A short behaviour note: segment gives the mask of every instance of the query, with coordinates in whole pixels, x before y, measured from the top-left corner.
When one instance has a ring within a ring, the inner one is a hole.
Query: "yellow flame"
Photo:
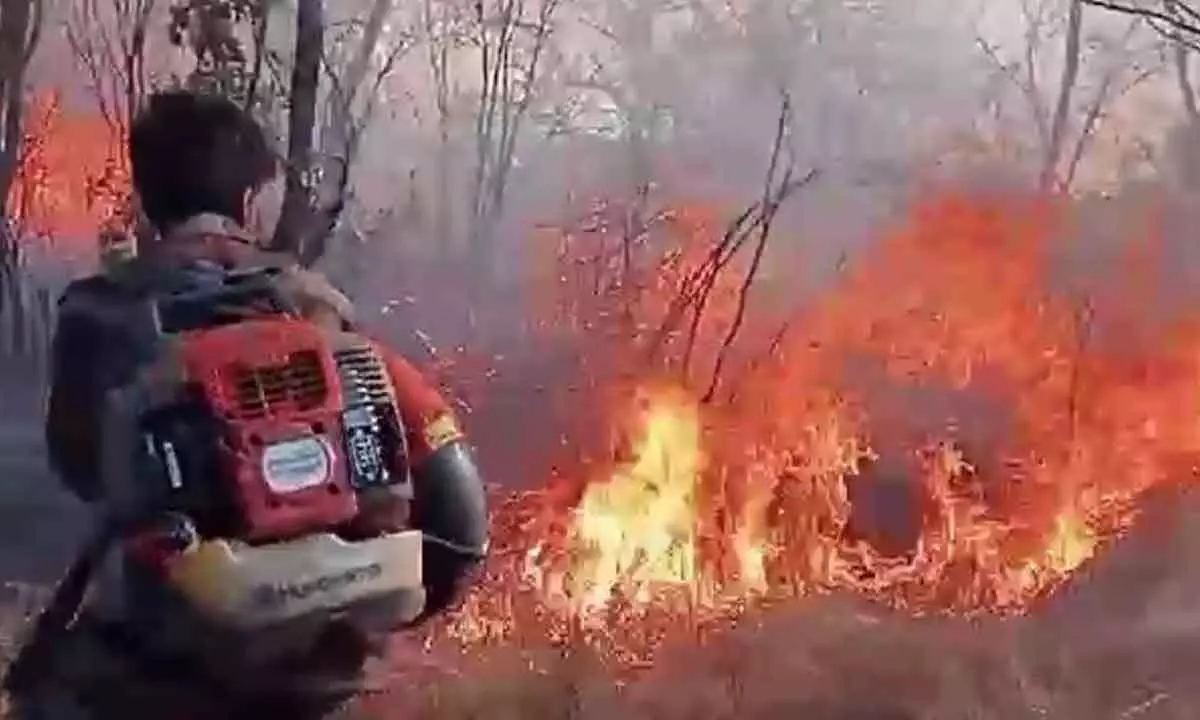
[[[658,587],[669,586],[695,586],[698,580],[696,527],[698,486],[704,466],[700,410],[695,402],[679,393],[652,390],[642,405],[641,430],[635,441],[633,460],[615,471],[606,482],[590,483],[578,507],[572,530],[571,544],[578,552],[566,590],[578,610],[585,612],[607,605],[618,589],[632,600],[648,601]]]

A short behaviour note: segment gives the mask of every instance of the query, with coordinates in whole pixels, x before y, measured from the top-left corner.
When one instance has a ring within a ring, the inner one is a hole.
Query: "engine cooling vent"
[[[258,417],[307,411],[320,406],[327,397],[328,387],[319,354],[315,351],[300,351],[290,354],[286,363],[273,366],[250,366],[242,364],[231,366],[228,371],[239,414],[248,417]]]
[[[357,347],[336,352],[334,357],[339,373],[345,403],[349,405],[366,404],[372,405],[390,402],[392,389],[389,377],[382,361],[371,347]]]

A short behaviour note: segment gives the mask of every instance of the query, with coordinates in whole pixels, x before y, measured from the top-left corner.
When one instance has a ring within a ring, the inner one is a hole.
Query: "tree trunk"
[[[290,80],[287,165],[285,169],[286,187],[280,218],[271,243],[272,249],[293,254],[304,264],[309,265],[320,258],[311,258],[314,212],[311,183],[312,160],[320,66],[323,54],[325,22],[323,0],[298,0],[293,66]]]
[[[1189,46],[1182,42],[1175,41],[1173,51],[1177,85],[1186,115],[1186,121],[1192,125],[1200,126],[1200,107],[1198,107],[1196,92],[1190,76],[1190,62],[1191,52]]]
[[[360,41],[344,73],[330,93],[327,113],[320,132],[321,175],[317,184],[316,201],[308,239],[300,254],[302,264],[313,264],[325,255],[329,240],[345,203],[345,195],[349,180],[349,170],[357,150],[358,136],[362,128],[354,116],[353,105],[362,93],[373,58],[388,18],[393,10],[394,0],[373,0]]]
[[[9,198],[22,158],[25,71],[40,36],[43,7],[40,0],[0,0],[0,350],[21,353],[25,350],[26,326],[26,306],[23,299],[19,237],[19,230],[12,221]]]
[[[23,131],[23,122],[25,72],[31,53],[36,46],[41,24],[41,0],[0,0],[0,218],[7,217],[7,202],[20,161],[20,149]]]

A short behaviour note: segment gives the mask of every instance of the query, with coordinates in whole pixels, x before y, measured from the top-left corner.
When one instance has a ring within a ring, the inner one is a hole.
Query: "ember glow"
[[[586,638],[627,664],[646,657],[666,637],[720,625],[754,608],[820,592],[849,591],[913,613],[1021,613],[1052,591],[1131,524],[1144,493],[1157,486],[1190,481],[1200,444],[1200,324],[1180,314],[1151,313],[1127,264],[1107,275],[1097,269],[1087,292],[1065,289],[1066,209],[1028,198],[952,195],[926,200],[813,302],[785,318],[761,309],[738,336],[715,393],[711,376],[737,311],[742,270],[729,269],[711,282],[704,318],[694,325],[675,305],[720,235],[712,216],[688,208],[667,216],[645,246],[663,248],[644,272],[622,270],[624,282],[603,278],[605,229],[562,235],[556,323],[582,330],[581,389],[571,403],[597,408],[587,443],[575,437],[576,466],[560,470],[546,491],[511,500],[497,518],[499,549],[488,580],[452,622],[450,633],[467,642]]]

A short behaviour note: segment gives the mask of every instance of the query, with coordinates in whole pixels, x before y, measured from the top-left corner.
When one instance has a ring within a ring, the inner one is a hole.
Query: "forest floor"
[[[620,685],[583,660],[563,660],[534,673],[515,648],[489,650],[465,659],[437,679],[401,683],[384,694],[367,698],[348,715],[358,720],[398,720],[402,718],[515,720],[529,718],[777,719],[822,720],[1193,720],[1200,716],[1200,684],[1195,681],[1200,662],[1200,493],[1185,493],[1148,510],[1138,528],[1085,569],[1069,585],[1028,616],[1014,619],[909,618],[847,598],[812,599],[770,612],[702,648],[669,648],[658,664],[635,681]],[[22,617],[36,601],[36,596],[66,564],[81,527],[80,509],[57,491],[45,471],[33,416],[37,400],[9,395],[0,414],[0,530],[10,542],[0,545],[0,573],[7,610],[0,614],[0,649],[9,654]],[[404,666],[423,663],[415,649],[392,661],[405,676]]]
[[[1200,498],[1189,498],[1182,506],[1165,510],[1029,616],[1011,619],[910,618],[884,612],[845,598],[826,598],[779,610],[703,649],[680,648],[637,682],[619,689],[580,666],[565,662],[548,674],[533,674],[501,656],[479,659],[479,668],[432,688],[416,717],[445,719],[592,718],[622,717],[682,720],[766,719],[829,720],[1128,720],[1182,720],[1200,717],[1200,684],[1195,682],[1200,660]],[[387,703],[375,703],[381,709],[365,718],[388,718]]]

